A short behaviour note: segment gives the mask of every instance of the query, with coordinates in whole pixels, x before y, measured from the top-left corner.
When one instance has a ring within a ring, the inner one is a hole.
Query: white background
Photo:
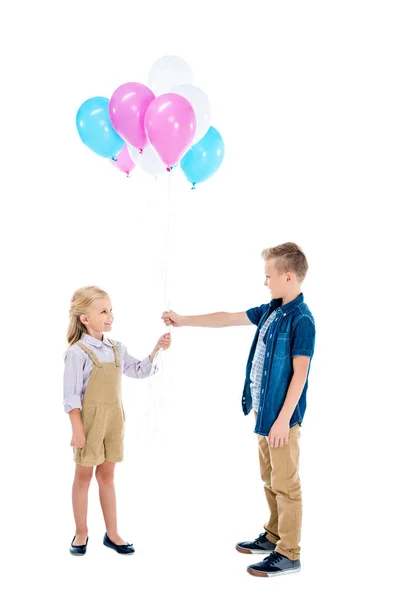
[[[3,486],[2,543],[10,586],[7,597],[84,598],[136,597],[145,598],[243,598],[257,593],[303,598],[385,593],[391,585],[398,544],[396,501],[398,416],[397,347],[398,225],[394,217],[399,195],[399,23],[396,2],[342,1],[223,2],[219,1],[83,2],[19,2],[2,8],[2,215],[3,333],[2,418]],[[124,401],[127,418],[126,459],[115,469],[120,534],[136,546],[136,555],[123,558],[102,545],[104,530],[95,479],[90,490],[88,553],[82,560],[70,556],[67,549],[75,531],[70,500],[73,472],[70,423],[62,408],[63,356],[70,298],[77,287],[94,284],[109,291],[115,312],[114,337],[126,344],[133,356],[145,357],[165,330],[160,317],[165,307],[163,281],[167,218],[167,175],[156,181],[135,169],[130,180],[82,145],[75,127],[76,110],[90,96],[108,96],[125,81],[147,82],[147,74],[156,58],[175,53],[192,65],[196,84],[209,94],[215,126],[225,139],[226,157],[219,173],[193,191],[178,168],[171,177],[171,253],[168,282],[172,309],[184,314],[245,310],[269,300],[260,253],[266,247],[292,240],[302,245],[311,266],[303,290],[317,324],[316,354],[311,369],[307,411],[301,437],[301,473],[304,506],[301,574],[271,580],[250,577],[245,569],[253,560],[234,551],[234,543],[258,536],[268,515],[259,473],[254,421],[240,412],[246,360],[255,328],[173,330],[173,345],[164,358],[163,377],[153,384],[124,378]],[[146,408],[158,404],[159,430],[146,420]]]

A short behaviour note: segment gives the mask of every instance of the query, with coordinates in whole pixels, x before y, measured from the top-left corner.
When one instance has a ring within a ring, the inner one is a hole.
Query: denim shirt
[[[251,322],[258,327],[251,348],[246,369],[246,376],[242,398],[242,407],[245,415],[249,414],[252,408],[252,399],[250,387],[250,375],[259,333],[263,324],[273,310],[277,311],[275,320],[271,324],[264,339],[266,346],[265,358],[261,384],[260,403],[254,432],[264,436],[268,436],[271,428],[277,418],[284,403],[293,374],[293,356],[310,356],[310,367],[315,345],[315,323],[311,312],[305,303],[302,292],[296,299],[282,306],[282,299],[274,299],[269,303],[250,309],[246,313]],[[306,408],[306,395],[308,384],[308,370],[306,382],[290,421],[290,427],[302,422]]]

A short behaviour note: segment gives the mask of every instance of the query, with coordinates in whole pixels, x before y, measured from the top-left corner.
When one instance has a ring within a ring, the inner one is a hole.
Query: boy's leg
[[[267,438],[257,434],[261,478],[264,483],[264,489],[270,512],[269,522],[264,524],[264,528],[266,532],[266,536],[268,540],[275,544],[279,541],[278,528],[278,512],[276,499],[276,495],[271,486],[271,472],[272,470],[270,458],[270,451]],[[257,419],[257,412],[254,413]]]
[[[269,522],[264,524],[264,528],[266,532],[266,538],[273,543],[277,544],[279,540],[278,527],[278,510],[276,498],[276,494],[272,488],[271,479],[272,470],[270,456],[270,450],[267,439],[266,437],[257,434],[258,442],[258,447],[260,466],[260,470],[261,478],[264,483],[264,490],[270,512]]]
[[[302,498],[299,474],[299,450],[300,426],[298,424],[290,428],[288,443],[278,448],[273,448],[269,446],[268,438],[263,438],[268,442],[270,460],[272,469],[271,474],[271,483],[276,502],[278,515],[278,528],[279,540],[277,544],[276,551],[292,560],[298,560],[300,556],[300,541],[302,517]]]

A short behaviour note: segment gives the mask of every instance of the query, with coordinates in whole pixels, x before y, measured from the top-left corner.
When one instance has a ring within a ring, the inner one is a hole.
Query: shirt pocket
[[[290,354],[290,337],[289,333],[282,333],[278,335],[274,352],[274,357],[280,360],[287,358]]]

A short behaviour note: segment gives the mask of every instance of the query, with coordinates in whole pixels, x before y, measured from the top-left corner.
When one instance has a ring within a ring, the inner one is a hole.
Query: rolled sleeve
[[[263,305],[249,309],[245,312],[251,322],[255,325],[258,326],[259,323],[263,314],[268,310],[269,304],[263,304]]]
[[[128,352],[125,346],[121,345],[121,354],[123,357],[123,373],[129,377],[141,379],[151,376],[150,375],[152,364],[148,356],[142,360],[139,360],[131,356]]]
[[[66,397],[64,401],[64,409],[67,413],[74,409],[78,408],[82,411],[82,403],[81,396],[79,395],[69,395],[71,396]]]
[[[312,357],[314,352],[315,340],[315,325],[312,319],[306,315],[302,315],[295,323],[292,331],[291,340],[291,357],[302,356]]]
[[[74,349],[70,348],[67,352],[64,359],[65,364],[64,369],[64,409],[67,413],[76,408],[82,409],[83,374],[84,362]]]

